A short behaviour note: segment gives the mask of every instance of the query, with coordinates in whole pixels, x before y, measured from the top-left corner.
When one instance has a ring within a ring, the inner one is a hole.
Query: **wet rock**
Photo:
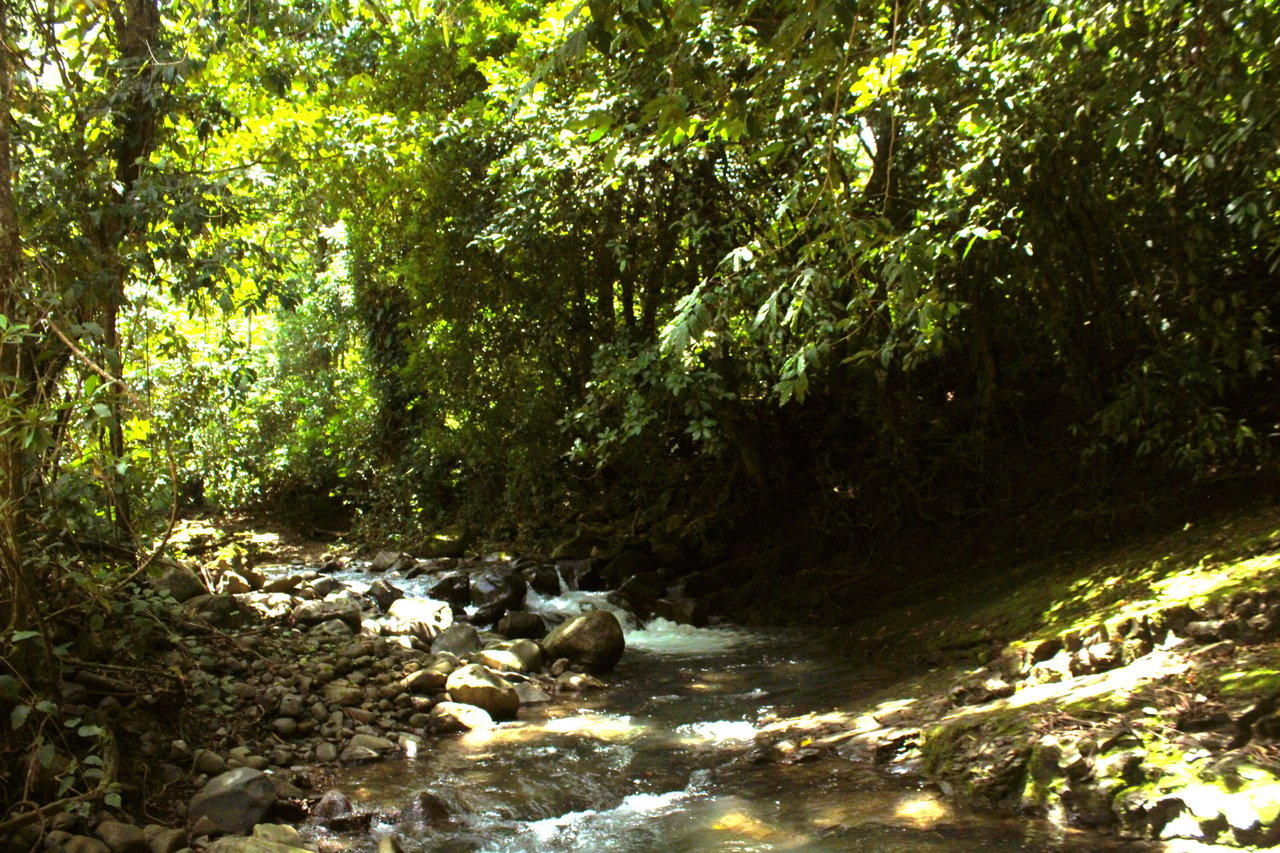
[[[375,602],[380,610],[386,612],[393,602],[405,597],[404,592],[390,583],[383,579],[378,579],[371,584],[366,592],[367,596]]]
[[[456,671],[449,676],[446,689],[452,701],[479,707],[496,719],[511,719],[516,716],[520,705],[518,694],[509,682],[480,665],[471,664]]]
[[[378,753],[387,752],[395,749],[395,744],[387,738],[375,735],[359,733],[352,736],[348,745],[354,747],[366,748]]]
[[[470,589],[472,602],[478,609],[472,620],[478,625],[493,625],[509,610],[517,610],[523,606],[527,592],[527,586],[522,576],[514,571],[481,571],[470,578]]]
[[[562,590],[560,573],[557,567],[552,565],[540,565],[523,568],[521,573],[529,587],[544,596],[553,597],[558,596]]]
[[[709,621],[704,608],[700,603],[692,599],[684,598],[662,598],[655,602],[653,615],[678,624],[690,625],[696,627],[705,627]]]
[[[402,598],[392,603],[388,610],[385,629],[387,633],[409,635],[414,636],[428,643],[453,624],[453,614],[451,606],[446,602],[425,598]]]
[[[499,634],[510,639],[540,639],[546,635],[547,631],[546,625],[542,617],[537,614],[524,611],[509,612],[500,619],[496,629]]]
[[[99,824],[95,830],[95,835],[108,846],[113,853],[151,853],[150,845],[142,828],[110,819]]]
[[[450,626],[440,633],[431,643],[431,652],[436,653],[446,652],[455,655],[465,655],[479,650],[483,644],[476,628],[469,624],[459,623]]]
[[[447,822],[451,815],[451,811],[447,803],[438,796],[427,791],[420,791],[412,796],[402,811],[398,823],[402,826],[440,825]]]
[[[337,748],[334,744],[327,742],[322,742],[316,745],[315,752],[317,761],[324,763],[330,763],[337,760],[339,754]]]
[[[610,586],[617,588],[623,586],[627,579],[639,575],[646,575],[652,572],[653,564],[650,556],[638,550],[632,548],[628,548],[621,551],[606,563],[601,572],[603,580]]]
[[[324,793],[311,810],[311,816],[316,820],[322,823],[326,823],[332,819],[349,815],[354,811],[349,799],[342,791],[331,790]]]
[[[666,595],[666,578],[657,572],[645,572],[631,577],[622,582],[618,589],[608,595],[609,602],[623,608],[641,619],[648,619],[653,613],[655,603]]]
[[[1035,642],[1030,649],[1030,656],[1033,664],[1043,663],[1053,658],[1064,648],[1064,644],[1060,638],[1052,638]]]
[[[492,717],[481,708],[463,703],[453,702],[441,702],[432,709],[431,714],[434,729],[443,733],[463,732],[491,728],[494,724]]]
[[[433,585],[428,590],[428,596],[433,599],[448,602],[453,608],[460,610],[471,604],[471,597],[470,576],[464,572],[455,572],[443,576]]]
[[[545,653],[553,659],[563,657],[573,663],[582,665],[596,673],[612,670],[624,653],[625,641],[621,626],[616,617],[608,611],[594,610],[569,619],[551,632],[542,642]]]
[[[261,771],[246,767],[241,767],[222,774],[209,781],[190,801],[188,807],[188,817],[193,820],[203,816],[208,818],[223,832],[242,835],[260,820],[277,798],[269,778]]]
[[[394,836],[388,835],[380,839],[378,844],[377,853],[404,853],[403,848],[397,839]]]

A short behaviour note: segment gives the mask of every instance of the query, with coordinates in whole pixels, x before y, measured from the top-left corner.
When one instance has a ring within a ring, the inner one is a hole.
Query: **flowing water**
[[[836,638],[796,632],[687,627],[658,620],[646,627],[628,626],[626,654],[604,689],[521,710],[521,719],[492,729],[427,741],[414,756],[343,770],[334,783],[361,809],[392,815],[417,793],[426,790],[449,805],[448,821],[400,823],[376,819],[368,833],[332,838],[353,850],[374,850],[381,835],[395,834],[406,851],[495,851],[618,851],[636,853],[715,851],[907,851],[1134,850],[1135,846],[1067,833],[1045,822],[1001,818],[955,809],[930,789],[865,763],[834,755],[792,764],[757,761],[755,735],[761,726],[779,718],[851,708],[869,692],[894,682],[891,668],[850,657]],[[602,594],[568,593],[549,599],[530,594],[531,609],[562,613],[605,604]],[[325,837],[325,829],[311,827],[311,837]]]

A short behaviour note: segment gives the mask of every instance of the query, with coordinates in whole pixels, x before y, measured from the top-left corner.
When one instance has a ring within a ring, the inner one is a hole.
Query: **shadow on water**
[[[762,724],[789,716],[851,708],[870,692],[895,682],[901,674],[886,665],[851,658],[837,638],[723,628],[695,629],[658,621],[647,628],[628,630],[628,651],[606,689],[549,705],[522,708],[520,720],[490,729],[426,742],[416,756],[346,769],[334,783],[361,810],[379,814],[366,834],[330,837],[347,850],[373,851],[382,835],[395,835],[405,851],[528,853],[548,851],[618,851],[622,853],[729,851],[884,851],[1091,851],[1158,849],[1066,831],[1045,821],[998,817],[956,808],[930,789],[867,764],[828,754],[810,763],[758,762],[755,737]],[[420,791],[428,791],[449,806],[449,819],[397,823],[394,814]],[[570,608],[575,602],[539,602],[547,609]],[[327,836],[325,829],[310,827],[311,838]]]

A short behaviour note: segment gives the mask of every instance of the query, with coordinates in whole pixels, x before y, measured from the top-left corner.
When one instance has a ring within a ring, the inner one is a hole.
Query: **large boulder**
[[[616,587],[622,584],[630,577],[651,572],[653,568],[652,560],[647,554],[632,548],[628,548],[621,551],[609,561],[602,570],[602,577],[609,586]]]
[[[393,602],[388,609],[385,630],[388,634],[406,634],[416,636],[429,643],[443,631],[453,624],[453,614],[451,606],[446,602],[425,598],[403,598]]]
[[[472,620],[479,625],[492,625],[499,621],[507,610],[516,610],[523,606],[527,592],[527,585],[523,577],[515,571],[481,571],[470,578],[470,590],[472,603],[478,608]]]
[[[427,593],[430,598],[447,602],[458,610],[471,604],[470,577],[466,572],[449,572],[440,576],[436,582],[428,588]]]
[[[366,595],[376,603],[379,609],[385,612],[396,601],[405,597],[405,592],[383,579],[377,579],[369,586]]]
[[[454,671],[448,678],[446,688],[452,702],[474,705],[484,710],[495,719],[511,719],[516,716],[520,706],[520,699],[512,684],[481,665],[471,664]]]
[[[654,604],[666,594],[667,578],[658,572],[647,572],[631,576],[616,590],[608,595],[608,601],[622,607],[642,619],[647,619],[653,614]]]
[[[559,568],[554,565],[532,565],[524,567],[520,570],[529,587],[544,596],[556,596],[560,594],[562,586]]]
[[[616,617],[610,612],[602,610],[592,610],[568,620],[553,630],[541,643],[549,659],[567,658],[571,663],[583,665],[593,673],[610,671],[622,657],[625,647],[625,641],[621,625]]]
[[[223,832],[230,834],[244,834],[260,821],[276,800],[275,788],[270,779],[264,772],[247,767],[240,767],[224,773],[212,779],[192,797],[188,806],[188,817],[193,822],[202,817],[206,817]]]
[[[187,565],[176,564],[171,566],[158,578],[153,579],[151,583],[153,588],[160,592],[167,591],[177,602],[184,602],[200,595],[208,594],[208,590],[203,580],[196,571]]]

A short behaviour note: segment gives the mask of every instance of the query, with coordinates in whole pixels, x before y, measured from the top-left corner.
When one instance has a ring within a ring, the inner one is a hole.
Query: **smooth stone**
[[[221,831],[231,834],[241,834],[248,831],[257,823],[276,800],[275,790],[269,777],[260,771],[249,767],[241,767],[222,774],[211,780],[191,798],[188,808],[188,818],[208,817]]]

